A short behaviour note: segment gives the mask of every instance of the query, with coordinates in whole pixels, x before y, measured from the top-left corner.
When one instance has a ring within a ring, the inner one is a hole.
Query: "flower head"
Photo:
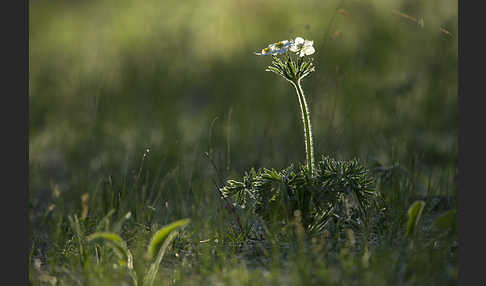
[[[304,38],[300,37],[296,37],[295,40],[284,40],[274,43],[270,44],[259,53],[254,53],[259,56],[268,55],[276,55],[286,53],[288,50],[297,54],[301,57],[311,55],[315,53],[315,49],[313,46],[313,41],[309,40],[305,40]]]
[[[255,54],[260,56],[267,55],[271,55],[273,58],[272,64],[265,70],[273,72],[283,77],[287,80],[293,83],[300,80],[308,75],[315,70],[314,66],[312,63],[312,57],[304,58],[304,56],[312,55],[315,51],[313,45],[313,41],[303,39],[302,37],[298,37],[293,40],[283,40],[269,45],[260,52]],[[287,54],[287,50],[297,54],[298,56],[292,56],[292,54]],[[286,54],[282,57],[276,57],[280,54]]]
[[[315,51],[314,47],[313,46],[313,41],[303,39],[302,37],[296,37],[295,41],[292,41],[292,45],[289,48],[290,51],[299,54],[299,58],[307,55],[312,55]]]

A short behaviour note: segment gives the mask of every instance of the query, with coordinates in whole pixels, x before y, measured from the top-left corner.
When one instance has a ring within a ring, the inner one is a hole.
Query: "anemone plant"
[[[374,181],[369,172],[358,160],[341,161],[325,156],[319,162],[315,163],[313,146],[312,131],[309,110],[302,86],[302,80],[315,70],[312,56],[315,52],[312,41],[298,37],[293,40],[285,40],[270,44],[260,52],[254,54],[261,56],[271,55],[273,60],[266,70],[279,75],[289,82],[294,88],[297,94],[303,121],[306,156],[306,165],[293,165],[280,171],[272,169],[252,170],[244,176],[243,181],[230,180],[219,190],[225,199],[231,197],[235,198],[235,203],[243,208],[248,208],[254,214],[270,224],[274,223],[286,225],[293,220],[295,213],[299,213],[305,230],[310,234],[321,233],[327,229],[333,222],[338,225],[364,226],[367,222],[368,208],[373,207],[376,193],[373,187]]]
[[[313,41],[303,39],[302,37],[298,37],[294,40],[285,40],[270,44],[259,53],[254,53],[259,56],[270,55],[274,58],[271,64],[266,70],[281,76],[293,86],[297,94],[298,99],[301,111],[304,128],[305,145],[307,166],[308,171],[312,176],[314,168],[314,155],[311,123],[309,110],[302,86],[302,80],[316,69],[312,63],[313,58],[307,56],[314,54],[315,50],[313,46]],[[277,56],[282,54],[282,59]]]

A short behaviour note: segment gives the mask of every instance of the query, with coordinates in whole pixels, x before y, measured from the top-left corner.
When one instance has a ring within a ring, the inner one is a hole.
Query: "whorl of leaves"
[[[293,82],[301,79],[305,77],[315,70],[315,68],[312,62],[312,58],[305,59],[302,57],[300,57],[295,60],[290,56],[286,55],[283,62],[278,56],[273,55],[273,60],[270,66],[267,67],[266,71],[270,71],[283,77],[287,80]]]
[[[336,218],[348,223],[362,223],[368,209],[373,206],[376,193],[373,187],[373,180],[368,171],[358,160],[341,161],[328,157],[324,157],[317,163],[316,171],[312,177],[307,173],[305,166],[296,167],[292,165],[280,171],[265,169],[251,170],[245,174],[242,181],[228,180],[226,185],[220,190],[225,198],[234,198],[236,204],[243,208],[250,208],[252,212],[268,222],[287,222],[292,219],[296,210],[301,211],[303,227],[308,231],[323,231],[331,218]]]

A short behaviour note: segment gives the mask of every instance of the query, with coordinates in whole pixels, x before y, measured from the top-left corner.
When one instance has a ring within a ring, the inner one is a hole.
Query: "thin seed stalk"
[[[313,175],[314,163],[314,155],[312,135],[312,131],[308,106],[305,98],[300,79],[296,81],[291,81],[292,85],[295,87],[298,97],[301,110],[303,123],[304,127],[305,145],[306,152],[307,166],[310,174]]]

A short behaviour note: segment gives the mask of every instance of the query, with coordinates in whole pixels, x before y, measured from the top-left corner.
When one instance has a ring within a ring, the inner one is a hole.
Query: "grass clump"
[[[177,230],[187,225],[191,221],[188,219],[183,219],[172,223],[162,228],[153,235],[148,247],[147,252],[145,257],[152,262],[145,275],[141,284],[139,284],[138,277],[133,264],[133,256],[126,243],[118,234],[110,232],[98,232],[88,236],[87,241],[92,242],[96,242],[100,241],[104,242],[113,249],[119,258],[119,264],[124,267],[126,267],[134,285],[151,286],[154,282],[161,262],[170,244],[177,234]]]

